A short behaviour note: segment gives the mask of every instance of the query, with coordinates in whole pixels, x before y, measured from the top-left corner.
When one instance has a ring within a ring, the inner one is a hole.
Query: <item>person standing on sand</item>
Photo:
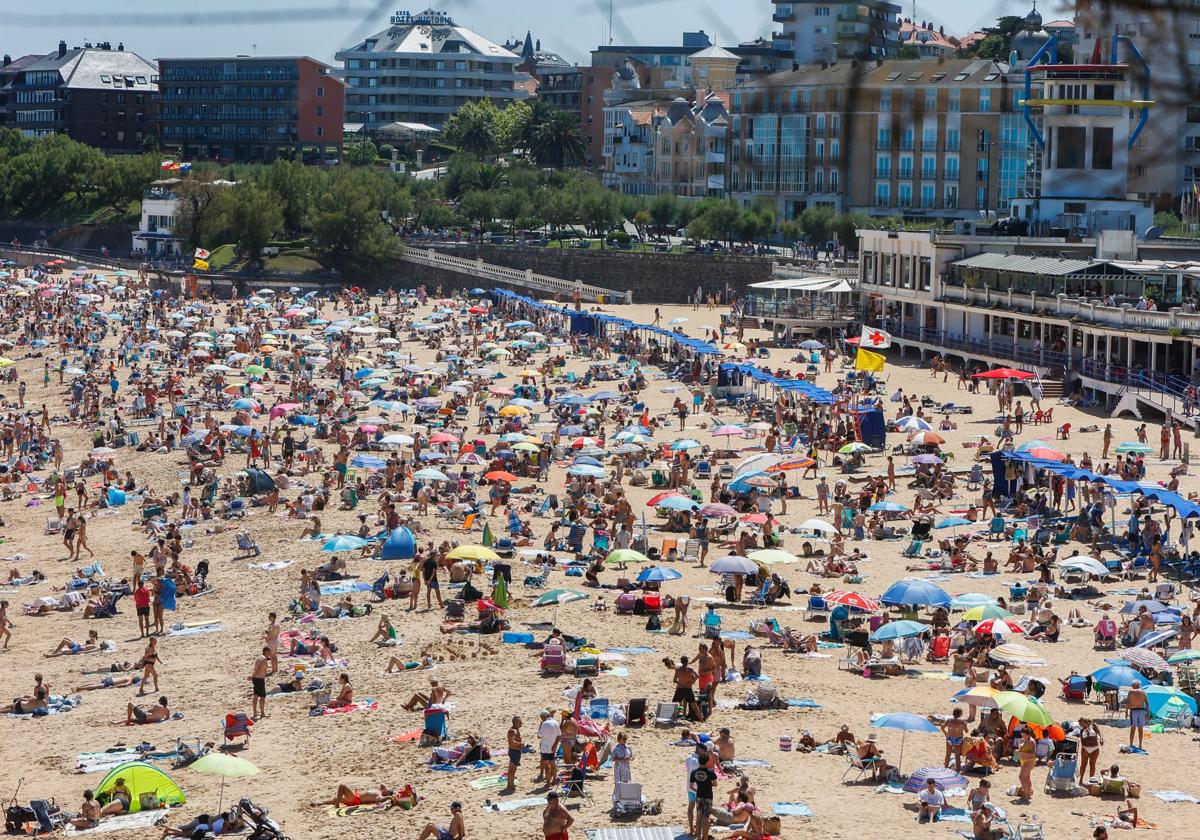
[[[1113,432],[1111,423],[1107,423],[1103,435],[1103,446],[1101,460],[1106,460],[1109,456],[1109,452],[1113,437]]]
[[[273,611],[268,614],[269,623],[264,633],[266,648],[269,652],[271,662],[269,675],[273,675],[278,672],[279,668],[278,659],[278,649],[280,641],[280,627],[277,621],[277,614]]]
[[[3,639],[3,650],[8,650],[10,641],[12,636],[11,629],[15,626],[7,616],[7,610],[10,603],[6,600],[0,600],[0,635]]]
[[[543,825],[542,829],[545,840],[569,840],[569,830],[575,820],[562,805],[558,793],[552,790],[547,795],[547,805],[543,812]]]
[[[270,646],[264,646],[259,657],[255,661],[252,673],[248,678],[252,684],[252,718],[257,719],[268,717],[265,710],[266,690],[266,679],[270,667],[272,652]]]
[[[535,783],[543,782],[547,788],[551,787],[557,782],[557,774],[556,756],[561,734],[558,722],[553,714],[548,710],[543,710],[540,714],[541,722],[538,729],[539,751],[541,761],[539,776],[535,779]]]
[[[502,796],[515,792],[515,782],[517,770],[520,764],[525,744],[520,730],[522,723],[521,717],[514,716],[511,721],[511,726],[507,733],[507,753],[509,762],[506,776],[508,785],[501,791]]]
[[[1142,689],[1140,680],[1134,679],[1128,692],[1126,700],[1127,715],[1129,720],[1129,746],[1133,746],[1134,733],[1136,729],[1139,750],[1143,747],[1144,728],[1147,722],[1148,714],[1148,702],[1146,692]]]

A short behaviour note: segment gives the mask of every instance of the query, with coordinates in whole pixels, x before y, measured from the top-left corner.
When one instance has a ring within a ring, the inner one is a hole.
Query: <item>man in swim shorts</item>
[[[1146,693],[1141,687],[1141,680],[1134,679],[1127,695],[1126,705],[1129,722],[1129,743],[1132,748],[1135,730],[1137,735],[1138,749],[1142,748],[1144,731],[1143,731],[1148,719],[1148,702]]]
[[[559,794],[555,791],[550,791],[547,795],[547,805],[543,812],[543,833],[546,840],[569,840],[568,830],[574,822],[573,818],[560,802]]]
[[[440,827],[433,823],[428,823],[424,828],[419,836],[418,840],[462,840],[465,836],[465,824],[462,814],[462,804],[456,801],[451,803],[450,808],[452,817],[448,827]]]

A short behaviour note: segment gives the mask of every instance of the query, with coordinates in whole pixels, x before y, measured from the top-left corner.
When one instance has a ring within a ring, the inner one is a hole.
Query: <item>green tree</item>
[[[975,48],[974,52],[977,57],[997,61],[1007,61],[1010,54],[1010,42],[1004,36],[997,34],[992,34],[979,41]]]
[[[852,254],[857,253],[858,245],[857,229],[867,229],[870,225],[870,218],[863,213],[850,213],[848,214],[839,214],[832,222],[831,229],[839,243],[846,248],[848,253]]]
[[[310,213],[308,226],[312,232],[312,249],[322,264],[345,273],[364,273],[373,270],[397,252],[397,242],[391,230],[383,224],[382,210],[375,195],[361,189],[361,184],[349,177],[333,177],[325,190],[314,203]]]
[[[226,223],[233,234],[240,251],[250,261],[257,262],[263,250],[275,235],[284,225],[283,212],[276,195],[271,191],[251,182],[243,182],[227,191],[225,198]]]
[[[499,113],[491,100],[483,99],[462,105],[444,124],[442,132],[445,142],[483,158],[493,156],[498,147],[497,117]]]
[[[8,159],[3,173],[8,205],[13,210],[25,215],[38,215],[59,205],[71,195],[77,198],[94,192],[96,175],[106,160],[99,150],[77,142],[64,135],[51,135],[32,142],[23,153]]]
[[[630,220],[638,231],[639,238],[645,238],[645,230],[653,223],[653,217],[648,209],[640,209],[634,214]]]
[[[798,221],[794,220],[788,220],[779,225],[779,230],[781,235],[787,244],[791,244],[799,241],[802,234],[802,230]]]
[[[160,162],[155,155],[144,154],[137,156],[117,156],[106,158],[96,173],[95,180],[97,199],[101,205],[122,214],[128,213],[130,204],[140,198],[147,187],[161,173]]]
[[[544,187],[539,193],[535,203],[540,215],[551,228],[552,233],[557,234],[565,227],[570,227],[576,224],[580,218],[580,200],[578,194],[573,190]]]
[[[601,247],[604,247],[604,239],[614,226],[620,222],[619,203],[617,193],[595,187],[583,196],[580,205],[581,220],[591,233],[601,237]]]
[[[354,143],[345,147],[343,157],[345,162],[353,166],[366,166],[373,165],[378,157],[378,151],[376,145],[369,139]]]
[[[805,208],[798,220],[805,239],[810,244],[821,248],[829,240],[835,215],[831,207],[819,206]]]
[[[472,225],[482,230],[496,218],[496,194],[490,191],[474,190],[462,196],[459,201],[458,210],[461,217]]]
[[[521,191],[513,190],[500,195],[496,205],[496,212],[498,217],[506,221],[509,225],[510,233],[514,235],[520,222],[529,216],[532,205],[528,195]]]
[[[533,109],[529,103],[523,100],[513,102],[495,115],[495,144],[497,149],[506,153],[516,149],[527,149],[529,135],[533,119]]]
[[[919,50],[914,44],[905,44],[900,46],[897,57],[902,60],[912,60],[920,58]]]
[[[269,190],[279,202],[282,219],[282,230],[291,235],[298,235],[304,228],[314,194],[318,187],[318,183],[328,176],[326,172],[292,161],[277,160],[261,170],[259,179],[262,186]]]
[[[654,197],[650,202],[649,211],[658,235],[662,235],[667,227],[675,221],[677,214],[678,202],[674,194],[668,193],[662,193]]]
[[[185,254],[205,244],[216,244],[209,241],[209,237],[223,225],[221,196],[226,187],[214,183],[210,177],[194,175],[182,180],[175,190],[178,201],[173,234],[183,242]]]
[[[539,165],[559,169],[578,164],[583,158],[586,148],[586,141],[578,115],[553,108],[544,118],[534,124],[532,131],[531,146],[534,157]]]

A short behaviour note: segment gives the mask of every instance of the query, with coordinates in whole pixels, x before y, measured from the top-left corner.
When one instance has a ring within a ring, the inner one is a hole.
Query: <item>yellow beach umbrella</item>
[[[479,545],[468,545],[464,546],[459,546],[450,551],[447,556],[452,559],[463,560],[494,561],[501,559],[499,555],[491,549],[485,546]]]

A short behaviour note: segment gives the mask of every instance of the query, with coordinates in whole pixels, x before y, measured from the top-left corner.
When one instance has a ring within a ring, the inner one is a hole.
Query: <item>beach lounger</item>
[[[686,562],[694,562],[698,564],[700,561],[702,547],[700,539],[689,539],[684,541],[683,554],[683,560]]]
[[[816,619],[820,620],[824,617],[829,615],[830,611],[828,605],[824,599],[818,596],[809,596],[808,602],[805,608],[804,615],[804,620],[808,621]]]
[[[654,719],[655,726],[674,726],[679,713],[679,707],[677,703],[673,701],[661,701],[657,703]]]
[[[564,673],[566,669],[566,662],[565,651],[562,645],[554,644],[548,645],[544,648],[540,662],[540,671],[544,674],[553,674],[555,675]]]
[[[250,741],[250,727],[254,724],[244,712],[227,713],[223,725],[223,740],[222,749],[228,748],[232,742],[238,739],[245,739],[241,745],[248,748]]]
[[[626,726],[645,726],[646,718],[647,701],[646,698],[631,698],[626,709]]]

